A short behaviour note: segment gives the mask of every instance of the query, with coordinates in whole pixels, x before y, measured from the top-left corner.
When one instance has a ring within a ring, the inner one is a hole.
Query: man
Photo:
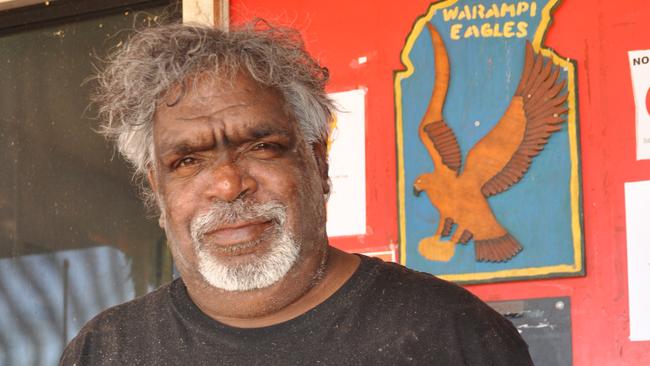
[[[325,229],[325,203],[329,190],[326,154],[327,123],[333,109],[324,92],[328,72],[307,54],[295,31],[268,27],[223,32],[208,28],[173,25],[142,31],[112,56],[107,68],[99,77],[100,90],[96,98],[105,121],[104,132],[116,141],[119,151],[148,182],[150,199],[156,202],[180,278],[145,296],[103,312],[87,324],[65,350],[60,363],[66,365],[141,364],[149,365],[316,364],[332,365],[361,364],[531,365],[526,345],[511,324],[467,291],[434,277],[365,257],[345,253],[329,246]]]

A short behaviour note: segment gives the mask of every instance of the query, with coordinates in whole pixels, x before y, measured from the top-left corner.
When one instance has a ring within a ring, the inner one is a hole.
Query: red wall
[[[650,49],[650,4],[643,0],[608,1],[566,0],[556,10],[545,44],[565,56],[577,60],[579,112],[583,182],[587,277],[529,281],[469,286],[470,290],[485,300],[501,300],[546,297],[570,296],[572,305],[573,349],[574,365],[650,365],[650,342],[629,342],[629,329],[624,198],[623,182],[650,179],[650,161],[636,162],[635,155],[634,108],[627,54],[627,50]],[[342,248],[366,251],[385,250],[398,243],[395,134],[393,72],[402,68],[398,57],[415,18],[426,12],[429,2],[413,0],[403,1],[340,0],[318,1],[288,0],[230,0],[233,23],[259,16],[279,24],[289,24],[301,30],[310,50],[331,72],[330,92],[349,90],[361,86],[367,87],[366,127],[368,235],[362,237],[334,238],[333,244]],[[359,65],[354,61],[363,55],[369,59],[367,63]]]

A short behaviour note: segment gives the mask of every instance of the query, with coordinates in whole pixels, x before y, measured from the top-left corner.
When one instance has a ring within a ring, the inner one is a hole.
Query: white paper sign
[[[328,94],[338,109],[334,123],[329,153],[329,173],[331,181],[331,194],[327,206],[327,231],[329,236],[341,236],[362,235],[366,233],[366,191],[365,168],[365,90],[353,90],[344,92]]]
[[[650,221],[650,180],[641,182],[625,183],[625,199],[628,271],[630,330],[630,340],[635,341],[645,341],[650,340]]]
[[[650,159],[650,50],[640,50],[636,51],[628,51],[631,71],[633,90],[636,109],[636,142],[637,160]]]

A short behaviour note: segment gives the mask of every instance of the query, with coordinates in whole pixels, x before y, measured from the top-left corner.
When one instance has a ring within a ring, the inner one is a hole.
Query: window
[[[0,169],[0,315],[0,365],[55,365],[63,348],[85,322],[104,309],[148,292],[172,278],[171,256],[167,252],[164,234],[157,225],[157,220],[146,214],[132,183],[131,171],[107,142],[93,130],[97,127],[93,110],[88,108],[92,81],[86,82],[93,72],[93,62],[126,38],[135,26],[148,26],[165,19],[179,19],[178,5],[165,1],[150,2],[134,1],[63,1],[0,12]],[[128,7],[115,8],[116,4],[131,3]],[[22,24],[20,17],[37,23]]]

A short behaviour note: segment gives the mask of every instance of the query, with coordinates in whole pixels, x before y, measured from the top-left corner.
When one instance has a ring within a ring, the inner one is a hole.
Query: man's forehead
[[[156,111],[154,130],[155,140],[162,145],[170,147],[188,139],[196,138],[195,133],[213,135],[216,140],[226,141],[232,138],[236,140],[257,139],[273,135],[281,135],[291,138],[296,136],[297,126],[294,119],[284,106],[284,100],[276,90],[260,85],[249,77],[240,75],[237,79],[224,81],[206,74],[196,76],[193,81],[175,85],[168,95],[168,99],[176,101],[160,104]]]
[[[246,92],[251,94],[260,93],[267,91],[274,94],[276,91],[256,81],[246,73],[240,72],[231,75],[227,74],[223,75],[217,74],[211,71],[203,71],[203,72],[192,74],[186,77],[182,80],[174,83],[163,93],[162,101],[164,105],[171,106],[176,105],[188,96],[194,97],[197,101],[204,101],[208,104],[212,98],[223,98],[233,94],[233,92],[242,93]]]
[[[164,95],[161,102],[157,108],[157,113],[166,112],[171,108],[183,115],[184,119],[200,118],[236,107],[243,107],[255,105],[265,109],[283,114],[288,117],[292,115],[282,94],[277,89],[261,84],[253,79],[246,73],[239,73],[231,77],[221,77],[206,71],[186,78],[183,82],[174,83]]]

